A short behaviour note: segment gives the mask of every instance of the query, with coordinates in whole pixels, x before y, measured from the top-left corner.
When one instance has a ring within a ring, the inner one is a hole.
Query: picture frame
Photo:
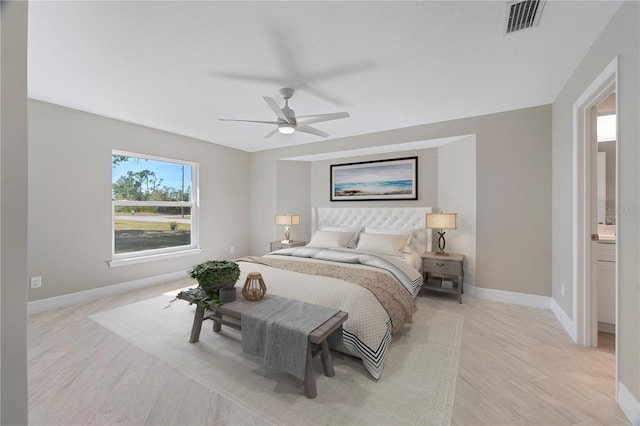
[[[415,156],[402,158],[339,164],[330,165],[330,201],[363,201],[386,200],[418,200],[418,158]]]

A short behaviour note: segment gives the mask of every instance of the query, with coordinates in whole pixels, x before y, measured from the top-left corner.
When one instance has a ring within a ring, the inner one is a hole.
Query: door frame
[[[594,261],[595,255],[590,236],[597,233],[595,210],[596,197],[592,195],[592,183],[595,182],[596,172],[597,140],[594,147],[596,125],[593,121],[592,108],[613,92],[618,93],[618,57],[615,57],[573,105],[573,259],[573,320],[575,327],[577,343],[586,346],[591,346],[597,342],[596,279]],[[616,264],[615,288],[616,294],[616,335],[618,330],[618,269]],[[618,380],[618,339],[616,339],[616,391]],[[616,95],[616,118],[620,117],[619,104],[619,95]],[[616,166],[616,205],[618,198],[618,170]],[[619,158],[618,135],[616,135],[616,164]],[[618,258],[618,244],[616,244],[616,263]]]

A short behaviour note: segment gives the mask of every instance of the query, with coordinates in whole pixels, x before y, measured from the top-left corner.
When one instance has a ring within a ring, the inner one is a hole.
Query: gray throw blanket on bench
[[[334,309],[268,294],[264,298],[242,314],[242,338],[243,352],[264,358],[263,366],[267,368],[283,370],[299,378],[304,380],[307,355],[309,334],[338,312]],[[340,327],[334,335],[341,336],[342,332]]]

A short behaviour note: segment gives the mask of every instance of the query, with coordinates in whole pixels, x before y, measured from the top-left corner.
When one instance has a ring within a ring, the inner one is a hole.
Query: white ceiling
[[[271,120],[275,117],[261,96],[271,96],[282,106],[279,87],[298,87],[289,104],[299,116],[348,110],[352,117],[313,125],[330,134],[332,139],[551,103],[619,6],[622,1],[546,1],[539,27],[504,36],[505,1],[390,1],[198,2],[176,1],[140,2],[84,1],[80,2],[31,1],[29,7],[29,97],[244,150],[253,151],[321,141],[321,137],[305,134],[264,136],[273,129],[270,125],[217,121],[221,118]],[[259,82],[243,77],[261,77]]]

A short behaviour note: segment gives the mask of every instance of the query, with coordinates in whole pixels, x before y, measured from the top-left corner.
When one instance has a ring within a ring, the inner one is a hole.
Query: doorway
[[[600,246],[600,234],[614,234],[605,238],[615,238],[617,234],[616,209],[615,204],[607,210],[606,197],[604,207],[601,200],[600,207],[606,209],[599,213],[598,204],[598,108],[614,97],[613,112],[619,113],[617,102],[617,57],[605,69],[574,104],[574,148],[573,229],[573,253],[574,323],[576,327],[577,343],[587,346],[598,347],[598,308],[602,309],[605,304],[611,305],[613,321],[613,333],[617,330],[617,244],[604,245]],[[612,281],[610,284],[612,293],[608,302],[599,300],[599,290],[598,282],[599,274],[604,276],[605,272]],[[598,268],[598,261],[608,249],[607,259],[611,264],[603,265],[609,268]],[[613,192],[617,201],[617,167],[614,178]],[[618,354],[616,341],[616,384],[618,369]],[[616,166],[618,156],[616,148],[615,161]],[[617,133],[614,144],[617,149]],[[611,226],[607,228],[607,220]]]
[[[597,116],[596,135],[597,156],[596,175],[597,187],[596,191],[597,205],[596,215],[598,242],[597,242],[595,291],[596,301],[596,340],[592,342],[592,346],[611,353],[615,353],[615,326],[616,322],[615,287],[617,220],[616,214],[617,208],[616,186],[617,164],[617,130],[616,93],[612,92],[603,101],[597,104]]]

